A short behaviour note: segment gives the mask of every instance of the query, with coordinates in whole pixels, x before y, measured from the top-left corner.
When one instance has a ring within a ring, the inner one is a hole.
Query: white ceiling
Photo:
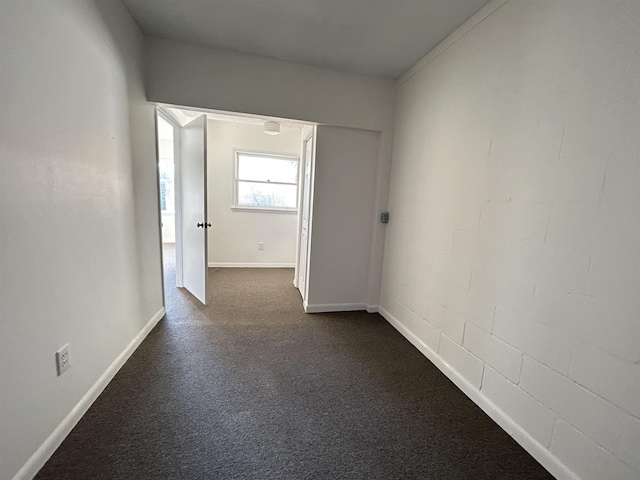
[[[396,79],[484,5],[487,0],[123,0],[146,35],[179,40],[217,48],[254,54],[339,70]]]

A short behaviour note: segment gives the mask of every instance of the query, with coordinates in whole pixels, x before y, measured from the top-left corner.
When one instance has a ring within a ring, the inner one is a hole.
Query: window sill
[[[252,207],[240,206],[242,207],[235,206],[231,206],[231,211],[243,212],[266,213],[292,214],[296,214],[298,213],[297,209],[274,208],[264,207]]]

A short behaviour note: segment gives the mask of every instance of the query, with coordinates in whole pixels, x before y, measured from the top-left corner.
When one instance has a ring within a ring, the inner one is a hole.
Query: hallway
[[[172,265],[168,265],[165,283],[167,315],[137,350],[39,474],[38,479],[203,479],[404,478],[439,479],[542,479],[553,478],[381,317],[363,312],[307,315],[303,312],[299,295],[291,282],[293,272],[289,269],[209,269],[210,303],[206,308],[186,292],[175,288]]]

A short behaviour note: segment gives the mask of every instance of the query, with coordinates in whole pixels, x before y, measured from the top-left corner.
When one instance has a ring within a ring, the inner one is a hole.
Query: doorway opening
[[[167,244],[168,246],[175,245],[175,172],[173,126],[162,116],[159,114],[157,119],[158,125],[158,166],[160,207],[161,215],[161,233],[163,245]]]
[[[316,125],[307,122],[163,105],[157,107],[158,169],[165,289],[183,288],[205,305],[212,292],[207,283],[216,279],[215,270],[230,268],[273,268],[290,269],[292,283],[299,291],[304,303],[308,290],[308,252],[310,244]]]

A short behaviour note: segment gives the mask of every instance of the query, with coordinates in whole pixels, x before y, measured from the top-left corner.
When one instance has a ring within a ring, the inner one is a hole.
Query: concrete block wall
[[[391,215],[385,244],[381,312],[444,370],[501,423],[521,433],[515,437],[558,478],[640,479],[640,149],[640,4],[636,1],[557,1],[495,0],[398,80],[395,133],[389,204]]]

